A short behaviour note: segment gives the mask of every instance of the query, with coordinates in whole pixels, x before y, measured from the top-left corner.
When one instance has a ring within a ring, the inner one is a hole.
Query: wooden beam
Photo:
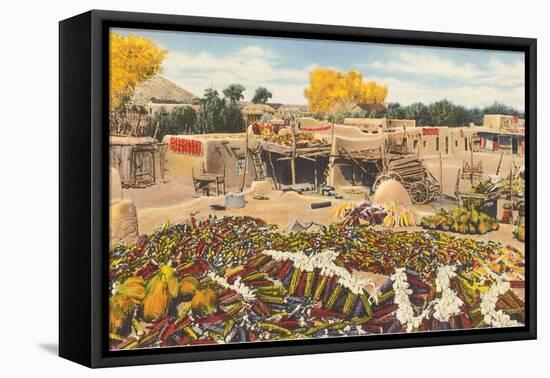
[[[352,160],[354,164],[358,166],[358,167],[363,173],[368,175],[368,173],[355,158],[352,157],[349,153],[344,147],[340,146],[339,148],[341,148],[348,157]]]
[[[295,160],[296,154],[296,133],[295,126],[296,128],[296,123],[294,120],[291,124],[292,149],[291,154],[291,179],[292,185],[296,185],[296,164]]]
[[[315,163],[314,172],[314,186],[315,190],[318,190],[319,187],[318,182],[318,161],[317,159],[313,159]]]
[[[248,157],[249,153],[248,146],[249,141],[248,140],[248,128],[245,124],[245,155],[244,168],[240,192],[243,192],[245,185],[247,172],[248,166]]]
[[[444,206],[443,205],[443,171],[442,156],[440,151],[439,154],[439,159],[440,177],[440,207]]]

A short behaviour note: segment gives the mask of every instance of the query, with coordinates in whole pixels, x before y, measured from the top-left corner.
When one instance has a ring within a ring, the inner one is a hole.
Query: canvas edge
[[[90,184],[92,179],[87,165],[91,164],[90,122],[92,110],[90,106],[92,77],[90,72],[91,50],[90,27],[91,11],[59,22],[59,263],[59,356],[90,367],[90,349],[92,344],[91,313],[91,304],[92,294],[90,286],[92,272],[90,264],[91,244],[90,222],[92,211],[89,205],[91,192]]]

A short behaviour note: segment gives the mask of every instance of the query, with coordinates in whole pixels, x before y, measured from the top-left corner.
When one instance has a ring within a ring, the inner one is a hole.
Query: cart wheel
[[[371,187],[371,192],[374,193],[380,184],[385,181],[393,179],[401,183],[403,183],[403,179],[402,178],[399,174],[392,172],[390,172],[390,173],[378,175]]]
[[[422,204],[426,203],[429,199],[430,194],[429,190],[427,186],[424,182],[420,181],[419,181],[412,183],[409,188],[409,192],[411,196],[412,201],[416,204]]]

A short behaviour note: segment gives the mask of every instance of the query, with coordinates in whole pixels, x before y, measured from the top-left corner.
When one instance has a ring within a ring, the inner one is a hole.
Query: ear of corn
[[[159,318],[166,313],[170,299],[178,297],[179,289],[177,277],[173,268],[168,265],[163,265],[148,283],[145,298],[143,302],[143,310],[144,318],[148,320],[154,320]]]
[[[455,207],[452,212],[447,212],[442,209],[437,214],[422,218],[421,225],[423,228],[435,230],[450,231],[465,234],[483,234],[492,231],[497,230],[499,226],[498,222],[493,218],[484,213],[480,212],[472,206],[468,208],[464,207]]]
[[[406,207],[400,205],[395,202],[390,202],[385,205],[385,209],[387,213],[382,223],[386,227],[390,228],[399,227],[412,227],[416,226],[416,214],[415,209]]]
[[[182,296],[186,296],[193,295],[195,294],[199,286],[199,282],[195,277],[191,276],[186,276],[188,277],[184,277],[181,281],[180,288],[180,293]]]
[[[126,319],[142,301],[145,295],[145,291],[144,280],[139,277],[130,277],[121,284],[117,286],[114,293],[109,300],[110,308],[109,316],[110,330],[113,333],[117,333]]]
[[[204,316],[212,314],[217,311],[217,304],[218,300],[216,292],[213,289],[207,288],[197,292],[193,297],[191,301],[191,306],[193,313],[199,315]]]

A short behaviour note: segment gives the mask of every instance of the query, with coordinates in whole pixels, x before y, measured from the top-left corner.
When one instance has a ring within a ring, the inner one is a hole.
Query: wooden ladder
[[[252,160],[254,166],[255,172],[255,180],[258,181],[265,180],[266,176],[262,159],[261,158],[261,150],[262,152],[261,146],[260,148],[254,149],[255,150],[249,149],[250,156]]]

